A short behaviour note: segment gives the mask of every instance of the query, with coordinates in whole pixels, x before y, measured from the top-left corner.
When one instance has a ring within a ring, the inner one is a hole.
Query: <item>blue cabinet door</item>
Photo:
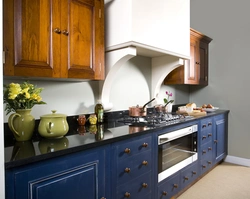
[[[214,118],[215,122],[214,137],[214,149],[215,147],[214,155],[214,159],[216,163],[222,160],[226,156],[227,152],[227,119],[225,115],[221,115]]]
[[[98,150],[91,150],[83,152],[79,152],[71,155],[61,156],[63,157],[42,161],[38,163],[6,171],[6,199],[30,199],[28,198],[37,199],[67,199],[71,198],[78,199],[84,199],[82,198],[91,199],[108,198],[105,188],[105,170],[107,154],[106,149],[99,147]]]

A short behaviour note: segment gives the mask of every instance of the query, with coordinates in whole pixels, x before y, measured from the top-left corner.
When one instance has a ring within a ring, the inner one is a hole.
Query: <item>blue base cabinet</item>
[[[80,152],[51,160],[43,161],[39,163],[6,171],[6,199],[30,199],[28,198],[37,199],[70,199],[68,198],[80,199],[84,198],[89,199],[109,198],[109,191],[105,191],[105,177],[106,173],[104,169],[108,167],[106,160],[107,156],[107,149],[101,147],[96,150],[91,150],[84,152]]]
[[[112,168],[111,172],[112,180],[111,186],[112,194],[112,199],[123,199],[127,198],[134,199],[144,199],[152,197],[152,185],[153,187],[152,178],[153,175],[152,170],[153,161],[152,163],[152,135],[148,136],[141,136],[112,144]]]

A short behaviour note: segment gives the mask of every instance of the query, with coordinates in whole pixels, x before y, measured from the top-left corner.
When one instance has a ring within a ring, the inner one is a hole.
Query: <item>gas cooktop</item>
[[[193,118],[192,116],[185,116],[180,114],[172,113],[155,112],[151,112],[146,115],[147,116],[141,117],[132,117],[127,114],[122,114],[122,115],[118,120],[117,118],[117,122],[122,123],[126,125],[141,126],[156,127],[169,125],[189,120]]]

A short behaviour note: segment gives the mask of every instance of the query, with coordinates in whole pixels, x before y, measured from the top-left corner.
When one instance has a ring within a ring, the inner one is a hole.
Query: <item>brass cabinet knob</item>
[[[212,162],[210,161],[208,161],[208,164],[212,164]]]
[[[203,123],[202,128],[205,128],[206,126],[206,124],[204,124]]]
[[[66,35],[67,37],[69,34],[69,33],[65,28],[62,32],[62,34]]]
[[[127,198],[131,198],[130,197],[131,194],[128,192],[127,192],[123,195]]]
[[[100,198],[103,199],[107,199],[104,197]]]
[[[208,147],[208,151],[212,150],[212,147]]]
[[[212,122],[210,122],[209,121],[208,126],[211,126],[212,124]]]
[[[178,184],[174,184],[173,186],[174,188],[178,188]]]
[[[206,165],[202,165],[203,168],[206,168]]]
[[[165,191],[163,191],[162,194],[163,196],[167,196],[167,192]]]
[[[123,170],[127,173],[130,173],[131,169],[129,168],[125,168],[125,170]]]
[[[202,139],[206,139],[206,138],[205,134],[203,137],[202,135]]]
[[[212,136],[212,133],[210,133],[209,132],[208,137]]]
[[[148,148],[148,143],[143,143],[143,145],[142,146],[146,148],[147,146]]]
[[[142,186],[143,188],[147,188],[148,186],[148,184],[147,183],[143,183]]]
[[[61,30],[59,28],[55,28],[54,31],[55,33],[60,34],[61,34]]]
[[[196,171],[192,171],[192,174],[196,175],[198,173]]]
[[[128,148],[127,148],[123,151],[128,154],[132,151]]]
[[[189,180],[189,178],[185,176],[184,178],[185,180]]]
[[[202,154],[206,154],[206,150],[204,150],[203,149]]]
[[[144,160],[142,163],[142,165],[146,165],[145,166],[149,163],[148,162]]]
[[[218,143],[218,140],[214,140],[214,143]]]

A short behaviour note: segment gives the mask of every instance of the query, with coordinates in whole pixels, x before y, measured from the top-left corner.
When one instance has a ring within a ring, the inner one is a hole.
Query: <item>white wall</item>
[[[191,96],[191,100],[195,101],[200,104],[205,103],[210,103],[223,109],[230,109],[229,120],[229,138],[228,142],[229,146],[229,155],[243,158],[250,159],[250,147],[249,143],[250,139],[249,122],[249,111],[250,113],[249,100],[250,96],[249,89],[249,82],[250,66],[249,62],[250,44],[250,25],[249,21],[250,17],[250,11],[249,13],[250,4],[250,0],[241,0],[237,1],[233,0],[209,0],[191,0],[191,27],[207,35],[213,39],[210,45],[209,56],[209,86],[202,89],[192,89]]]

